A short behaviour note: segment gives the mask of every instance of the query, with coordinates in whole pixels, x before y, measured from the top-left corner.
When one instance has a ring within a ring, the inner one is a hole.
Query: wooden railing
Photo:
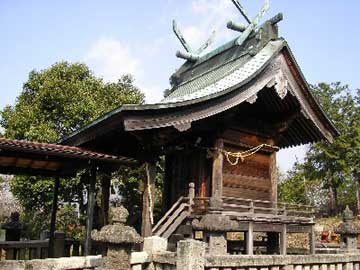
[[[304,222],[312,222],[315,212],[313,206],[307,205],[293,204],[260,200],[255,200],[233,197],[222,197],[224,213],[233,216],[248,216],[250,213],[253,217],[266,218],[278,218],[297,218]],[[171,235],[184,220],[191,215],[203,215],[209,211],[210,203],[210,197],[194,197],[194,183],[189,183],[189,193],[188,197],[180,197],[152,229],[153,235],[159,236],[167,238]]]
[[[181,197],[164,216],[157,224],[154,228],[153,231],[153,235],[160,236],[166,238],[170,237],[171,235],[178,227],[190,214],[190,208],[191,204],[189,202],[189,198],[185,197],[185,198]]]
[[[48,258],[48,250],[49,240],[28,240],[24,241],[0,241],[0,262],[2,259],[9,260],[22,260],[43,259]],[[84,241],[82,241],[71,239],[62,239],[56,246],[55,257],[63,257],[80,256],[84,256]],[[103,254],[104,250],[103,244],[93,241],[91,255],[99,255]]]
[[[0,259],[5,255],[5,260],[24,260],[39,259],[43,259],[48,257],[48,240],[31,240],[27,241],[0,241]]]
[[[223,206],[225,211],[234,211],[240,213],[253,213],[254,215],[258,214],[273,215],[285,216],[294,217],[301,217],[312,218],[315,212],[313,206],[296,204],[292,204],[267,201],[259,200],[254,200],[241,198],[231,197],[223,197]]]

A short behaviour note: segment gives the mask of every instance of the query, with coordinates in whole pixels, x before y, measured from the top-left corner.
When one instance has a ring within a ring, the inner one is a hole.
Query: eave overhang
[[[301,106],[301,113],[306,120],[302,121],[305,129],[309,120],[317,129],[312,138],[304,138],[294,143],[290,143],[282,147],[292,146],[301,143],[306,143],[324,139],[332,142],[334,136],[339,133],[327,117],[311,93],[308,85],[287,44],[283,39],[272,41],[266,46],[272,46],[270,55],[262,56],[262,61],[254,61],[258,64],[251,69],[254,64],[249,65],[251,71],[245,70],[248,76],[243,76],[238,80],[227,80],[227,84],[221,83],[219,88],[212,87],[213,91],[202,91],[202,94],[192,94],[191,98],[175,99],[169,98],[158,104],[132,105],[125,105],[103,116],[82,129],[61,141],[62,144],[79,145],[89,141],[99,135],[112,129],[117,129],[127,132],[173,127],[181,132],[190,129],[192,123],[226,111],[256,96],[261,89],[274,87],[279,94],[284,91],[295,97]]]

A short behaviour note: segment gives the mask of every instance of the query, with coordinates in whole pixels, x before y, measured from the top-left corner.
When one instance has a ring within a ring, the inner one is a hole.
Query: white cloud
[[[135,85],[139,87],[145,94],[147,103],[154,103],[159,101],[162,97],[163,91],[159,86],[149,85],[146,74],[142,68],[144,65],[138,56],[133,53],[129,46],[114,38],[100,38],[93,44],[85,55],[84,60],[90,67],[94,71],[97,76],[101,76],[107,82],[115,82],[124,74],[130,74],[134,76],[135,80]],[[147,54],[154,54],[155,52],[163,42],[163,38],[155,39],[152,45],[151,44],[144,48]]]
[[[128,46],[117,40],[113,38],[101,38],[94,43],[88,52],[85,57],[85,61],[93,68],[95,72],[99,74],[103,77],[105,81],[112,82],[116,81],[121,75],[130,73],[136,77],[142,72],[141,70],[140,61],[137,57],[133,55]]]
[[[198,47],[204,43],[208,37],[209,37],[213,30],[216,30],[215,43],[222,43],[225,41],[227,41],[232,34],[231,31],[226,29],[226,24],[228,20],[234,16],[238,16],[236,9],[230,1],[208,0],[194,0],[191,4],[191,11],[194,17],[198,18],[201,24],[194,26],[194,25],[183,27],[183,31],[185,38],[189,43],[195,47]]]

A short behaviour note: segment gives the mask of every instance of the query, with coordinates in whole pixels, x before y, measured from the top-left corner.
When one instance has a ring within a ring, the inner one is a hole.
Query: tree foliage
[[[297,197],[305,196],[314,198],[318,195],[314,203],[320,205],[327,206],[327,211],[331,214],[335,214],[343,208],[345,204],[349,204],[354,208],[360,209],[360,172],[360,106],[359,92],[355,93],[349,89],[349,87],[340,83],[333,83],[331,84],[321,83],[312,87],[312,91],[322,107],[340,133],[335,139],[333,143],[322,141],[309,146],[304,162],[301,164],[296,164],[285,180],[280,186],[280,190],[283,188],[281,195],[283,200],[289,200],[289,197]],[[308,184],[316,189],[305,188],[301,188],[303,181]],[[308,194],[311,192],[317,191],[317,194]],[[289,196],[291,192],[297,194]]]
[[[22,139],[41,142],[55,142],[78,129],[103,114],[123,104],[135,104],[144,102],[144,95],[133,83],[133,78],[129,75],[124,75],[115,83],[106,83],[101,79],[96,77],[85,64],[77,63],[73,64],[66,62],[59,62],[47,69],[39,71],[31,71],[28,80],[24,83],[22,91],[13,106],[6,106],[0,113],[0,126],[4,128],[3,136],[16,139]],[[15,196],[19,200],[26,212],[43,211],[45,214],[49,212],[51,205],[53,185],[53,180],[35,177],[22,177],[15,177],[11,183],[11,190]],[[83,184],[80,176],[72,179],[63,179],[61,183],[60,198],[64,201],[79,201],[83,196]]]
[[[104,113],[109,111],[124,104],[131,103],[135,104],[143,102],[144,96],[133,84],[133,80],[131,76],[127,75],[121,77],[117,83],[105,83],[100,79],[94,76],[87,66],[83,64],[72,64],[65,62],[60,62],[47,69],[40,71],[31,71],[28,80],[23,86],[23,90],[18,97],[15,106],[6,106],[1,112],[0,125],[5,129],[4,136],[10,138],[23,139],[44,142],[55,142],[61,138],[73,132]]]

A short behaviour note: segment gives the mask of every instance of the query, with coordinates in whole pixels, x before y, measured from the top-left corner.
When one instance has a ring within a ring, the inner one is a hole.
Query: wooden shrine
[[[288,205],[277,202],[277,176],[276,153],[281,149],[323,140],[332,141],[337,132],[312,95],[308,85],[286,41],[278,35],[277,23],[283,19],[281,13],[259,25],[261,17],[268,8],[268,0],[254,19],[250,19],[243,7],[236,0],[232,1],[241,12],[248,24],[244,25],[230,21],[227,28],[240,32],[239,37],[208,53],[204,53],[212,37],[198,50],[191,49],[174,21],[174,31],[186,50],[176,54],[187,61],[171,76],[171,88],[167,97],[158,104],[125,105],[107,114],[61,141],[61,144],[76,146],[113,155],[119,155],[147,164],[148,174],[143,197],[142,236],[157,235],[169,239],[169,249],[180,239],[194,238],[209,242],[209,249],[221,246],[222,252],[235,252],[252,254],[254,249],[253,232],[266,233],[267,253],[286,253],[286,234],[293,232],[309,233],[311,249],[314,253],[313,216],[311,206]],[[152,216],[156,162],[161,156],[165,156],[165,179],[163,195],[164,216],[157,224],[153,224]],[[234,242],[226,235],[230,233],[244,233],[244,239]]]

